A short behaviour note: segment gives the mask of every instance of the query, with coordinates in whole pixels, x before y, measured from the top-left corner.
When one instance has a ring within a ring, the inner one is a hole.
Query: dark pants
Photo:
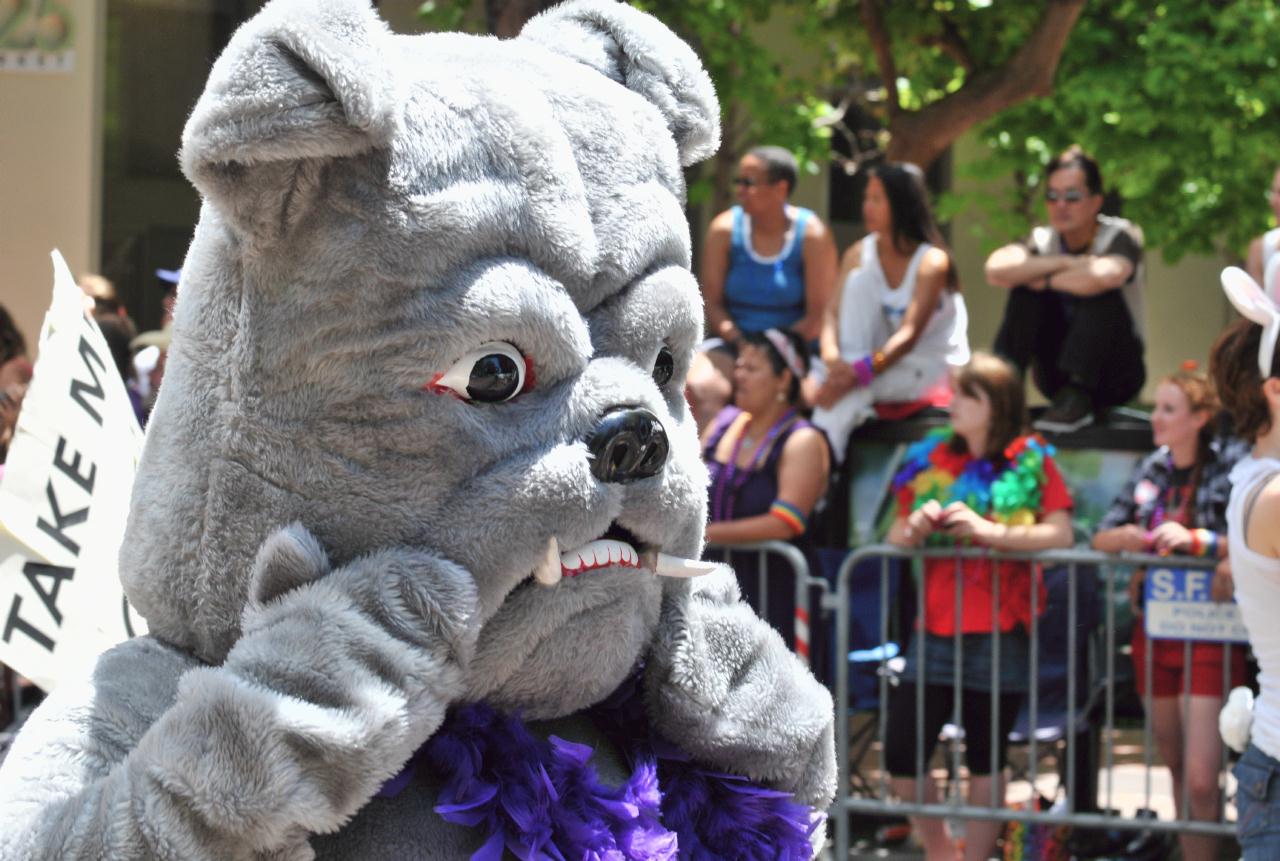
[[[1066,384],[1074,384],[1089,394],[1097,408],[1124,404],[1137,394],[1145,381],[1144,348],[1134,331],[1132,318],[1120,290],[1110,290],[1092,297],[1077,297],[1050,290],[1035,291],[1025,287],[1011,289],[1003,320],[995,342],[995,352],[1024,372],[1030,367],[1036,387],[1051,400]]]
[[[885,744],[886,769],[895,777],[916,777],[916,750],[917,734],[916,711],[917,688],[914,682],[904,681],[890,689]],[[983,776],[991,774],[991,747],[992,697],[989,691],[961,689],[961,718],[965,733],[965,760],[971,774]],[[950,685],[925,684],[922,731],[923,755],[926,766],[938,740],[938,736],[944,724],[952,718],[954,690]],[[1024,694],[1019,693],[999,693],[999,720],[997,732],[996,767],[1003,770],[1007,763],[1008,735],[1014,726]]]

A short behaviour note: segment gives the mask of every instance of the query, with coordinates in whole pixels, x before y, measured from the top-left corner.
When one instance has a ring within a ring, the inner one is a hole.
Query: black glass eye
[[[525,389],[527,366],[524,358],[517,348],[506,342],[495,341],[485,344],[470,352],[459,360],[435,383],[436,387],[451,390],[466,400],[485,403],[497,403],[509,400]]]
[[[492,353],[481,358],[472,366],[466,387],[467,395],[471,400],[486,402],[501,402],[509,399],[519,392],[522,384],[521,366],[509,355],[502,353]]]
[[[655,359],[652,375],[655,382],[659,387],[663,387],[672,379],[674,372],[674,359],[669,347],[663,346]]]

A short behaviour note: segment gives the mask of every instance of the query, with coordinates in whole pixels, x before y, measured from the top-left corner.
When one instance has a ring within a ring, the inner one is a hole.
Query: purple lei
[[[592,711],[600,727],[628,756],[634,771],[621,787],[603,786],[591,761],[593,749],[552,736],[546,742],[533,735],[519,717],[504,715],[481,703],[452,709],[441,728],[379,795],[395,795],[410,782],[420,760],[444,780],[435,811],[452,824],[483,829],[488,838],[473,861],[497,861],[505,850],[520,859],[597,859],[603,861],[734,858],[764,861],[783,859],[808,860],[813,853],[809,837],[822,821],[811,808],[794,801],[789,793],[766,789],[746,779],[700,768],[683,752],[651,733],[644,715],[637,676],[632,676],[618,691]]]

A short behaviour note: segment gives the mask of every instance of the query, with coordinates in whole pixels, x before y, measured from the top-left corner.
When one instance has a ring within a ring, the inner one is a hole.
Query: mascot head
[[[670,577],[701,551],[706,478],[682,388],[703,315],[692,275],[681,168],[709,155],[718,143],[718,107],[709,79],[689,48],[653,19],[612,0],[569,2],[535,18],[514,41],[453,34],[395,36],[358,0],[276,0],[237,33],[217,64],[184,132],[181,164],[205,201],[183,274],[170,359],[138,475],[121,567],[129,596],[158,637],[218,663],[235,640],[255,557],[267,536],[294,522],[306,527],[334,566],[388,546],[423,547],[465,567],[479,588],[481,626],[469,693],[541,718],[563,714],[597,701],[621,682],[654,637],[662,601],[683,600],[689,581]]]

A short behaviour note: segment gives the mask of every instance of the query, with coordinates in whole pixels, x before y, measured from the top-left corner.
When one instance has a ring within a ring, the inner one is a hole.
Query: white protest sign
[[[61,256],[55,250],[53,299],[41,332],[33,378],[24,400],[0,485],[0,522],[24,548],[28,562],[46,566],[36,574],[13,561],[0,568],[0,660],[46,687],[57,683],[61,672],[78,661],[74,656],[95,655],[142,630],[140,618],[128,612],[118,576],[117,559],[129,508],[130,493],[143,438],[126,391],[101,332],[84,310],[84,297]]]
[[[63,588],[74,581],[75,569],[47,563],[0,526],[0,592],[4,593],[7,609],[3,630],[2,663],[15,668],[45,690],[51,690],[58,681],[78,672],[92,659],[91,646],[86,646],[79,638],[65,637],[55,640],[45,631],[58,632],[66,619],[62,609],[67,603]]]
[[[1156,568],[1148,572],[1145,587],[1144,615],[1147,637],[1154,639],[1185,639],[1247,643],[1249,638],[1241,617],[1239,607],[1233,602],[1214,602],[1210,593],[1213,571],[1172,568]]]

